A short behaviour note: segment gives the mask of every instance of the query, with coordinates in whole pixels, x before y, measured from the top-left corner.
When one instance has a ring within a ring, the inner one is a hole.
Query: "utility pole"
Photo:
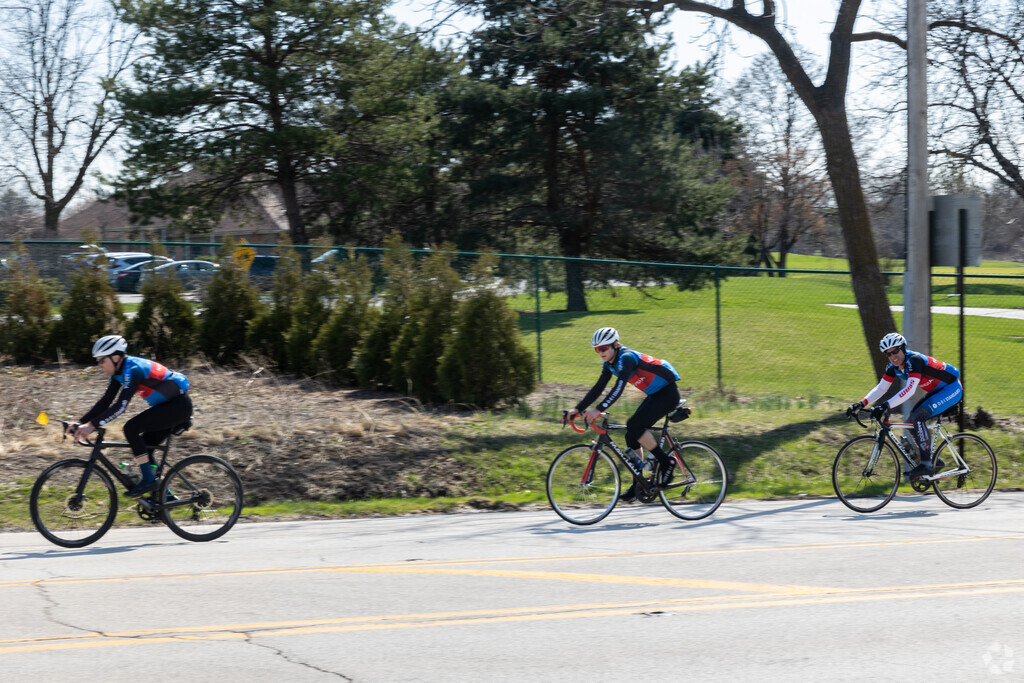
[[[907,15],[908,103],[908,163],[906,229],[906,259],[903,288],[903,333],[912,349],[926,354],[930,353],[931,332],[930,325],[930,240],[928,196],[926,44],[927,26],[926,0],[908,0]]]

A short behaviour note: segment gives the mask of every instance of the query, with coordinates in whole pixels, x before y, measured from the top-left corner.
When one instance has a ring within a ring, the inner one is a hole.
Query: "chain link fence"
[[[775,270],[498,254],[496,267],[511,306],[520,313],[520,332],[538,358],[538,379],[547,384],[589,387],[600,373],[600,362],[588,343],[595,328],[616,326],[625,345],[670,362],[679,370],[683,392],[720,396],[725,400],[816,404],[822,401],[850,402],[863,396],[876,382],[853,297],[848,270],[827,270]],[[968,269],[961,298],[955,273],[935,272],[932,276],[932,356],[961,368],[968,409],[982,408],[998,416],[1024,414],[1015,393],[1024,363],[1024,274],[991,274],[984,267]],[[26,241],[23,245],[40,275],[65,287],[76,264],[72,254],[83,251],[79,242]],[[304,263],[342,263],[353,253],[366,260],[374,270],[377,285],[385,285],[380,269],[382,248],[295,247],[307,251]],[[172,258],[216,259],[218,243],[166,243],[165,247]],[[468,280],[482,254],[451,252],[452,266]],[[889,301],[902,301],[902,273],[886,272]],[[109,251],[149,251],[146,243],[101,243]],[[275,255],[275,245],[246,245],[262,256]],[[14,244],[0,241],[0,258],[12,259]],[[893,315],[900,328],[902,313],[898,306]],[[429,250],[411,250],[417,256],[429,254]]]

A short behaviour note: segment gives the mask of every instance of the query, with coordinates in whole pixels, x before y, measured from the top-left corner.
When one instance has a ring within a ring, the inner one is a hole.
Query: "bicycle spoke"
[[[242,485],[237,475],[229,464],[218,458],[206,455],[194,455],[186,458],[173,467],[166,477],[160,490],[164,503],[161,514],[163,520],[177,535],[192,541],[208,541],[219,537],[228,531],[238,519],[243,505]]]
[[[697,520],[707,517],[715,511],[725,498],[727,487],[727,472],[725,466],[718,453],[710,445],[699,442],[678,443],[670,455],[676,461],[672,480],[669,487],[659,493],[663,504],[670,513],[684,520]]]
[[[896,455],[889,443],[883,443],[872,463],[872,457],[877,443],[875,437],[863,436],[851,440],[841,448],[835,459],[832,470],[832,478],[834,490],[843,503],[852,510],[864,513],[876,511],[888,503],[895,494],[902,476],[902,470]]]
[[[991,492],[996,482],[997,468],[996,460],[991,448],[985,441],[976,435],[960,433],[952,435],[948,442],[943,442],[936,451],[935,458],[945,461],[942,469],[936,472],[933,484],[937,494],[947,505],[961,509],[974,507],[986,499]]]
[[[43,472],[34,485],[30,498],[30,510],[34,524],[39,532],[51,542],[64,547],[83,547],[99,539],[112,526],[117,510],[117,494],[108,476],[97,467],[92,470],[81,495],[77,491],[86,467],[86,462],[81,460],[69,460],[55,464]]]
[[[551,506],[560,517],[573,524],[586,525],[598,522],[610,513],[618,499],[620,482],[617,467],[608,455],[599,450],[595,454],[590,446],[580,445],[568,448],[557,456],[550,466],[546,480],[547,494]]]

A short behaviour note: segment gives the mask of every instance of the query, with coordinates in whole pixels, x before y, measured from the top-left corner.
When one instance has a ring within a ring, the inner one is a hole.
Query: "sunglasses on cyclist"
[[[884,352],[885,357],[891,357],[897,355],[901,350],[901,349],[897,347],[897,348],[890,349]]]
[[[613,347],[610,345],[601,345],[599,346],[594,347],[595,352],[602,353],[607,351]]]

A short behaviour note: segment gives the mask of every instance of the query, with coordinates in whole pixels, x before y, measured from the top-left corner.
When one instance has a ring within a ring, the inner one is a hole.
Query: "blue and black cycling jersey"
[[[605,398],[598,404],[597,409],[604,412],[621,396],[627,383],[632,384],[646,394],[651,395],[680,379],[679,374],[668,361],[655,358],[625,347],[620,347],[612,362],[603,362],[602,371],[596,383],[576,407],[577,411],[582,412],[600,395],[613,375],[617,378],[617,382]]]
[[[907,350],[904,366],[900,368],[891,363],[888,364],[878,385],[870,391],[863,401],[866,405],[881,398],[888,390],[897,377],[906,383],[901,391],[887,401],[888,407],[893,408],[906,402],[918,387],[930,396],[953,384],[959,385],[959,370],[954,366],[918,352]]]
[[[170,370],[156,361],[125,355],[121,371],[111,377],[106,392],[87,414],[78,421],[82,424],[90,422],[97,426],[103,426],[124,413],[132,397],[137,393],[151,406],[159,405],[186,393],[189,388],[189,381],[184,374]]]

